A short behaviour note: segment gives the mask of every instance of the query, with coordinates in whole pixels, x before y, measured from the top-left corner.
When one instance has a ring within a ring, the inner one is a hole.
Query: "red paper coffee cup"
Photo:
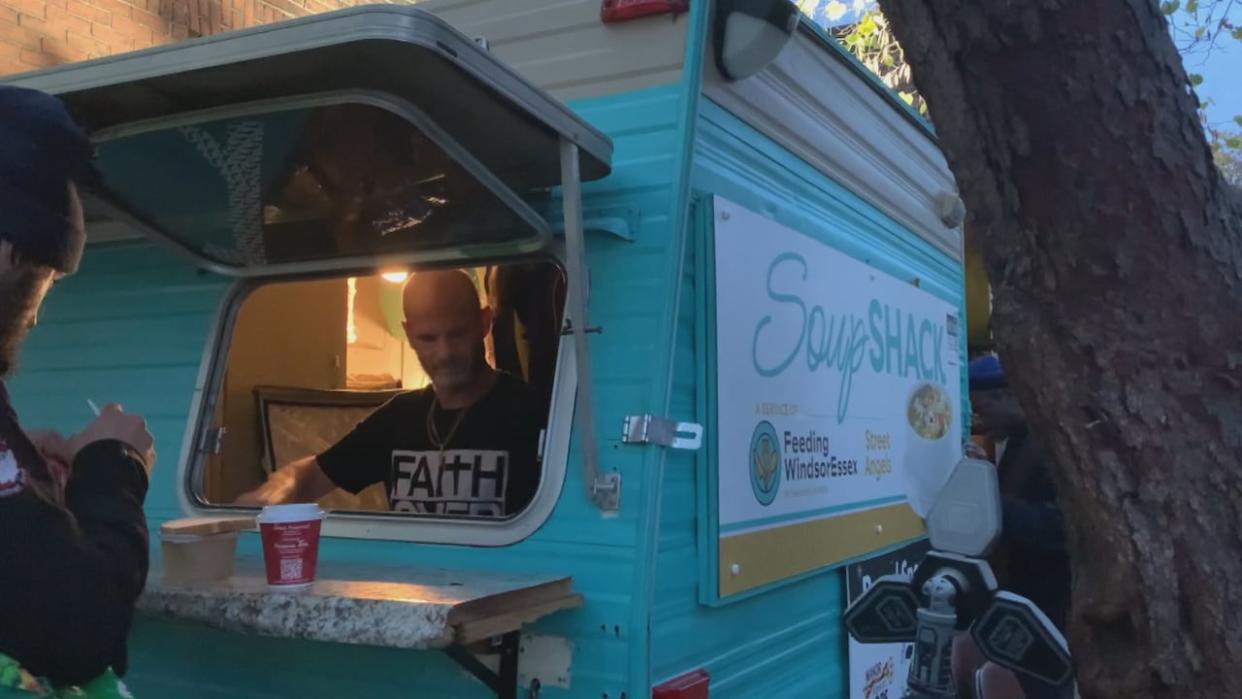
[[[260,529],[267,580],[270,587],[287,590],[310,587],[315,578],[321,524],[324,517],[323,511],[315,503],[265,506],[257,519]]]

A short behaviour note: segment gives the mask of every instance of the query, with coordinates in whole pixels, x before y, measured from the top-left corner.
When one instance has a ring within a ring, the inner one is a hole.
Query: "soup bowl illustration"
[[[920,516],[925,516],[948,477],[957,457],[953,406],[952,400],[943,387],[928,382],[914,387],[907,399],[904,412],[905,451],[903,465],[906,495],[913,510]]]

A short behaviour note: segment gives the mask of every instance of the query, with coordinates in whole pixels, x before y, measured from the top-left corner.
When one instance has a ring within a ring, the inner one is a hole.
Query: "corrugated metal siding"
[[[699,604],[699,576],[707,553],[698,549],[699,497],[695,456],[670,452],[664,475],[656,600],[652,613],[652,656],[656,681],[702,666],[713,675],[712,697],[842,697],[847,695],[846,640],[841,622],[843,584],[839,572],[823,573],[745,600],[714,607]],[[962,271],[949,257],[712,102],[706,101],[700,111],[692,183],[696,190],[718,194],[815,237],[900,279],[920,279],[921,287],[960,306],[962,302]],[[673,411],[678,416],[697,414],[701,357],[696,353],[696,271],[703,262],[697,250],[691,249],[683,282]]]
[[[833,40],[810,30],[802,30],[770,65],[751,79],[726,83],[709,63],[703,93],[762,133],[798,154],[823,174],[861,196],[910,231],[923,237],[952,258],[962,260],[962,229],[945,227],[939,217],[940,198],[956,196],[956,184],[936,143],[921,127],[916,127],[892,97],[885,98],[834,49],[824,44]]]
[[[823,240],[827,244],[902,280],[919,279],[921,288],[949,302],[960,304],[964,285],[960,262],[916,235],[858,195],[829,178],[709,99],[703,106],[695,158],[695,188],[712,190],[779,222]]]
[[[489,550],[357,540],[324,540],[321,556],[325,576],[333,561],[512,571],[550,571],[571,574],[587,606],[536,625],[535,632],[573,638],[572,692],[545,687],[542,697],[631,697],[644,690],[630,672],[632,653],[646,653],[646,627],[634,628],[636,580],[650,573],[634,563],[642,504],[656,486],[644,477],[655,464],[655,449],[620,449],[616,436],[624,415],[648,410],[652,397],[663,392],[648,368],[665,345],[658,336],[663,309],[665,257],[672,241],[674,195],[680,149],[674,136],[682,104],[677,85],[575,104],[576,109],[615,140],[616,152],[612,177],[587,186],[586,213],[629,209],[636,225],[634,242],[594,237],[588,240],[592,323],[605,329],[592,337],[603,463],[624,473],[623,507],[618,517],[605,517],[587,500],[575,443],[561,501],[549,521],[532,537],[516,546]],[[11,388],[26,425],[74,430],[91,418],[85,400],[116,401],[149,416],[161,455],[146,507],[152,525],[180,515],[176,497],[176,465],[204,346],[228,284],[145,242],[90,246],[81,273],[58,285],[27,347],[25,367]],[[144,619],[132,637],[131,683],[138,696],[214,699],[225,697],[309,697],[370,696],[483,697],[487,693],[438,653],[414,653],[248,637]],[[258,555],[257,537],[246,535],[239,547],[243,555]]]
[[[665,465],[655,602],[652,611],[652,640],[653,678],[657,682],[701,666],[712,675],[711,697],[844,697],[846,676],[839,664],[845,641],[840,624],[841,580],[837,574],[822,575],[784,588],[776,592],[717,608],[699,605],[699,580],[703,553],[698,550],[698,488],[695,453],[671,452]],[[683,284],[672,414],[704,421],[697,411],[699,358],[694,345],[697,325],[695,283],[700,262],[693,247],[689,252]]]
[[[601,0],[415,0],[415,4],[440,16],[468,35],[487,37],[492,50],[524,76],[563,101],[601,96],[675,83],[680,79],[686,48],[686,14],[675,18],[662,16],[606,26],[600,19]]]

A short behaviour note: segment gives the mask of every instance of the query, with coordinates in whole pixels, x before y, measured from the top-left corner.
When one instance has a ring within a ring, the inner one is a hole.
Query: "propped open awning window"
[[[97,208],[116,208],[108,216],[169,239],[219,271],[251,275],[318,270],[401,259],[418,262],[523,254],[547,245],[551,228],[527,203],[562,182],[561,144],[576,146],[582,179],[596,179],[609,173],[612,142],[464,36],[430,14],[408,7],[368,7],[46,71],[14,82],[59,94],[96,136],[102,189],[94,193]]]
[[[390,100],[347,101],[296,107],[268,106],[227,116],[186,119],[104,135],[98,146],[97,167],[103,179],[103,196],[211,263],[232,268],[294,267],[301,263],[380,258],[406,253],[438,257],[497,256],[527,252],[543,247],[549,235],[548,226],[522,199],[474,163],[468,152],[451,142],[443,145],[430,122],[422,128],[398,112],[412,109]]]

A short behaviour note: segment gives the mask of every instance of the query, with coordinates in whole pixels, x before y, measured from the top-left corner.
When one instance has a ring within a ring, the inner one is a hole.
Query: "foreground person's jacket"
[[[76,457],[62,492],[45,461],[19,427],[5,390],[0,383],[0,651],[25,672],[54,686],[84,685],[126,670],[126,643],[137,598],[144,585],[148,569],[148,536],[142,505],[149,484],[142,460],[130,447],[118,441],[101,441],[86,446]]]

